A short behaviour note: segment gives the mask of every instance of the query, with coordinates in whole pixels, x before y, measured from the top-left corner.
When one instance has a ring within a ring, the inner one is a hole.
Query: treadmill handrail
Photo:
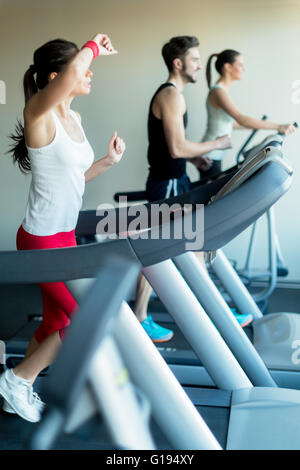
[[[102,243],[96,243],[72,247],[64,248],[33,250],[22,250],[0,251],[0,284],[30,284],[48,282],[69,281],[75,279],[92,278],[105,261],[105,259],[115,254],[126,256],[134,262],[136,258],[129,243],[126,239],[119,239]]]
[[[89,364],[96,350],[105,336],[111,332],[123,300],[127,298],[136,281],[139,270],[138,263],[133,263],[125,258],[111,255],[103,265],[97,275],[95,281],[84,297],[82,303],[71,324],[63,346],[53,366],[45,387],[45,396],[49,405],[68,410],[72,409],[89,372]],[[82,326],[83,318],[85,327],[83,332]]]
[[[114,194],[114,200],[117,202],[119,202],[120,197],[126,197],[128,202],[134,202],[138,201],[147,200],[146,190],[141,190],[139,191],[129,191],[118,192]]]
[[[218,200],[236,189],[244,182],[249,178],[258,170],[263,166],[272,161],[278,164],[285,169],[288,175],[293,175],[293,170],[291,166],[287,161],[282,158],[282,153],[279,151],[280,155],[274,155],[269,151],[273,148],[269,146],[264,149],[257,155],[249,160],[250,161],[246,160],[242,166],[229,182],[224,185],[222,189],[211,199],[214,201]],[[274,147],[273,150],[279,150]]]
[[[281,149],[284,140],[282,135],[280,134],[273,134],[268,136],[264,139],[261,142],[245,152],[244,155],[245,161],[250,159],[254,157],[266,147],[268,146],[277,147],[275,148]]]
[[[251,133],[250,135],[239,151],[237,155],[236,160],[237,163],[241,163],[244,152],[245,149],[256,134],[258,131],[258,129],[254,129]],[[263,115],[261,119],[262,121],[267,120],[268,116],[267,115]]]

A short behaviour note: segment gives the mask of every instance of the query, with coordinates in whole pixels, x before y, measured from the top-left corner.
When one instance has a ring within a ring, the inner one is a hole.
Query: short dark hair
[[[183,60],[187,53],[190,48],[199,46],[199,40],[194,36],[179,36],[171,38],[163,47],[162,50],[162,55],[169,72],[172,72],[173,68],[173,63],[174,59],[179,58]]]

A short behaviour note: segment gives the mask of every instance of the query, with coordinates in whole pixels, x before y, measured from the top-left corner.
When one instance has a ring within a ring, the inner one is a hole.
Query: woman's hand
[[[108,161],[110,165],[114,165],[118,163],[121,159],[126,148],[125,143],[121,138],[117,136],[117,132],[114,132],[113,136],[110,138],[108,146],[107,161]]]
[[[99,55],[111,55],[119,53],[113,48],[110,38],[105,34],[98,33],[92,40],[97,43],[100,52]]]
[[[278,128],[278,132],[281,134],[285,135],[289,135],[293,133],[296,129],[294,125],[290,124],[286,124],[284,125],[279,125]]]

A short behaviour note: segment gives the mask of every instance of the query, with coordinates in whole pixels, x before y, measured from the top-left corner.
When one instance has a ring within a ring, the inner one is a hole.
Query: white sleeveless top
[[[74,111],[70,110],[71,115],[78,125],[84,138],[83,142],[76,142],[67,133],[55,112],[51,110],[56,128],[55,137],[51,143],[40,148],[27,147],[31,165],[32,177],[25,217],[22,223],[24,230],[32,234],[40,236],[47,236],[62,232],[67,232],[75,229],[82,202],[82,198],[85,187],[85,172],[92,165],[94,158],[94,151],[87,140],[79,119]]]
[[[234,119],[221,108],[216,108],[211,105],[209,97],[211,93],[209,93],[207,97],[206,103],[207,111],[207,128],[205,134],[202,139],[202,142],[213,140],[224,135],[232,133],[232,127]],[[213,150],[205,155],[214,160],[222,160],[226,154],[226,150]],[[211,91],[216,88],[223,88],[221,85],[217,84],[210,88]]]

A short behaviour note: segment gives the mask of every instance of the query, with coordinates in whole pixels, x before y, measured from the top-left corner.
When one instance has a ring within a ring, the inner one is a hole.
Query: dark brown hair
[[[76,52],[78,52],[78,48],[76,44],[62,39],[57,39],[48,42],[36,50],[33,57],[33,63],[25,73],[23,80],[24,95],[26,104],[31,97],[40,90],[46,87],[50,73],[55,72],[59,73]],[[31,170],[29,157],[25,142],[24,127],[19,119],[17,122],[15,132],[8,137],[13,140],[12,148],[6,153],[11,153],[13,158],[14,163],[17,163],[21,171],[25,173]]]
[[[199,40],[194,36],[178,36],[172,38],[163,46],[162,51],[163,58],[167,67],[170,73],[173,69],[173,60],[176,58],[180,58],[182,61],[190,48],[199,46]]]
[[[236,59],[236,57],[240,55],[240,53],[234,50],[228,49],[227,49],[218,54],[216,53],[213,54],[209,57],[206,68],[206,76],[209,89],[211,85],[211,63],[213,58],[217,56],[217,59],[215,63],[215,67],[217,71],[221,76],[222,74],[223,66],[227,63],[233,65]]]

